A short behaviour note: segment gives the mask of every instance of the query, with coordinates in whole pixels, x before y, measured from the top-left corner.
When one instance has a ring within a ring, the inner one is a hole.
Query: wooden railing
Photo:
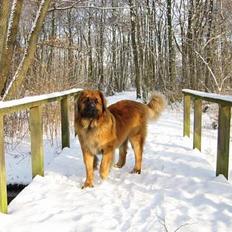
[[[232,96],[225,96],[217,94],[208,93],[187,89],[183,89],[182,91],[184,95],[184,118],[183,135],[190,137],[190,112],[191,98],[193,99],[194,111],[193,139],[193,148],[197,148],[197,149],[201,150],[201,137],[202,115],[202,100],[219,104],[218,125],[217,152],[216,175],[223,174],[228,180],[229,162],[229,156],[230,134],[231,107],[232,105]]]
[[[5,165],[4,142],[4,120],[3,122],[4,115],[12,113],[23,110],[29,110],[29,120],[31,139],[31,148],[32,170],[32,176],[40,175],[43,176],[44,174],[44,159],[43,136],[42,113],[42,109],[44,105],[48,103],[53,102],[59,101],[61,106],[61,126],[62,148],[70,146],[69,129],[68,105],[69,97],[73,96],[77,96],[81,89],[72,89],[70,90],[44,95],[30,97],[26,97],[22,99],[3,102],[0,102],[0,212],[7,213],[7,189],[6,176]]]

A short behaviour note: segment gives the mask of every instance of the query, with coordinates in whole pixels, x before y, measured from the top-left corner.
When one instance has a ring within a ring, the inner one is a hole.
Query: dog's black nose
[[[86,104],[87,102],[87,106],[93,108],[95,108],[96,104],[94,100],[88,98]]]
[[[87,98],[85,102],[86,107],[91,109],[96,108],[96,101],[92,99],[88,98]]]

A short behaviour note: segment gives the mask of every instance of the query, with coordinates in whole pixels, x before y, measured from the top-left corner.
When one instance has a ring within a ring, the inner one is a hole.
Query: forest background
[[[231,0],[123,0],[97,0],[93,1],[51,0],[0,0],[0,91],[2,101],[32,95],[36,95],[78,87],[101,89],[107,96],[132,88],[136,89],[137,98],[141,98],[146,101],[149,92],[156,90],[164,92],[170,101],[181,100],[181,89],[188,88],[210,92],[231,94],[232,90],[232,7]],[[48,121],[54,123],[58,109],[55,105],[50,112],[46,111]],[[27,113],[23,112],[8,116],[13,119],[12,124],[17,125],[16,120],[27,117]],[[18,130],[22,130],[23,123],[19,123],[17,130],[11,131],[12,135]],[[54,125],[50,132],[56,130]]]

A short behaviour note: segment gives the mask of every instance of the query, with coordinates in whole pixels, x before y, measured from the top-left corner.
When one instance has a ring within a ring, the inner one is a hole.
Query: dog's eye
[[[89,102],[89,98],[88,97],[84,99],[83,102],[85,103]]]

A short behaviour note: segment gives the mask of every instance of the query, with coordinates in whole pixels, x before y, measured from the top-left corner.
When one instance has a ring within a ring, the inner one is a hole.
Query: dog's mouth
[[[97,111],[96,107],[90,105],[86,105],[85,107],[81,112],[82,119],[83,118],[89,118],[87,119],[93,118],[97,118],[98,116],[98,109]]]
[[[81,112],[81,116],[84,118],[97,118],[98,116],[98,111],[95,109],[85,109]]]

